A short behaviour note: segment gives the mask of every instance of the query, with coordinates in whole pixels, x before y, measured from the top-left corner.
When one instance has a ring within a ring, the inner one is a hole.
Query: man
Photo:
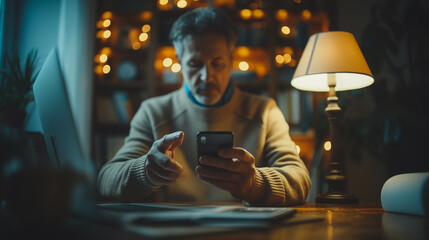
[[[161,201],[196,201],[201,202],[241,200],[247,205],[280,206],[302,203],[305,199],[310,188],[310,181],[307,169],[297,154],[296,147],[289,134],[289,127],[274,100],[240,91],[230,79],[233,50],[237,39],[236,30],[230,19],[222,11],[211,8],[201,8],[189,12],[180,17],[173,26],[170,35],[176,50],[176,55],[181,64],[184,83],[182,88],[169,94],[144,101],[132,121],[130,132],[123,146],[112,160],[100,170],[98,182],[100,193],[104,198],[131,201],[142,200],[152,192],[161,192]],[[219,157],[202,156],[198,165],[196,146],[196,132],[209,131],[234,131],[236,147],[218,151]]]

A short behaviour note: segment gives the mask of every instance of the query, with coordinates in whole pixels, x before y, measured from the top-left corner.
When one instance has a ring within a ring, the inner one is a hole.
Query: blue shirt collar
[[[223,96],[218,103],[215,104],[210,106],[204,105],[198,102],[197,101],[190,91],[189,88],[186,83],[184,83],[184,87],[187,94],[191,101],[198,105],[198,106],[206,108],[218,107],[228,103],[231,98],[233,94],[234,89],[233,85],[232,80],[230,80],[227,88]]]

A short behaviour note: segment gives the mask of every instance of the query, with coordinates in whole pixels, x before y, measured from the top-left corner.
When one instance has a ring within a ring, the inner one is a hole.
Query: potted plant
[[[32,49],[27,55],[24,65],[22,65],[17,51],[13,52],[12,56],[6,55],[5,60],[5,67],[0,70],[0,124],[4,124],[13,127],[22,128],[26,114],[25,109],[28,104],[29,103],[34,100],[32,84],[34,83],[38,73],[36,70],[37,62],[37,49]]]

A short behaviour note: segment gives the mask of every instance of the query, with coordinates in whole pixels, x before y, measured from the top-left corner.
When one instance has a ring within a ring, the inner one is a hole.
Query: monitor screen
[[[95,178],[96,174],[93,162],[89,159],[84,158],[77,133],[75,124],[68,97],[66,86],[59,62],[58,51],[55,46],[50,52],[39,73],[33,86],[36,105],[39,113],[46,145],[49,155],[51,168],[58,170],[60,172],[66,173],[72,171],[75,177],[72,186],[66,185],[64,191],[69,192],[70,196],[70,210],[75,213],[84,216],[92,216],[96,190],[95,185]],[[61,175],[57,177],[61,178]]]
[[[55,46],[48,55],[35,81],[33,88],[35,99],[48,151],[52,166],[59,168],[72,168],[81,173],[92,174],[92,161],[85,159],[81,147],[69,101],[66,86],[59,61],[57,48]]]

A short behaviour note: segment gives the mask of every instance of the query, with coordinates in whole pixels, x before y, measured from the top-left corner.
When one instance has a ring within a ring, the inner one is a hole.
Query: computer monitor
[[[89,159],[85,159],[80,143],[70,105],[66,87],[59,60],[57,47],[53,47],[49,53],[35,81],[33,88],[36,105],[38,110],[45,140],[52,166],[59,168],[72,168],[80,172],[87,172],[89,167],[93,164]]]
[[[34,95],[37,108],[39,114],[45,140],[50,159],[50,169],[66,172],[72,172],[77,177],[71,187],[67,190],[70,194],[71,211],[77,214],[86,216],[92,214],[92,208],[95,202],[95,197],[96,189],[95,184],[96,174],[94,164],[91,160],[84,157],[79,141],[73,116],[70,105],[66,87],[58,56],[58,51],[55,46],[48,55],[39,73],[33,86]]]

